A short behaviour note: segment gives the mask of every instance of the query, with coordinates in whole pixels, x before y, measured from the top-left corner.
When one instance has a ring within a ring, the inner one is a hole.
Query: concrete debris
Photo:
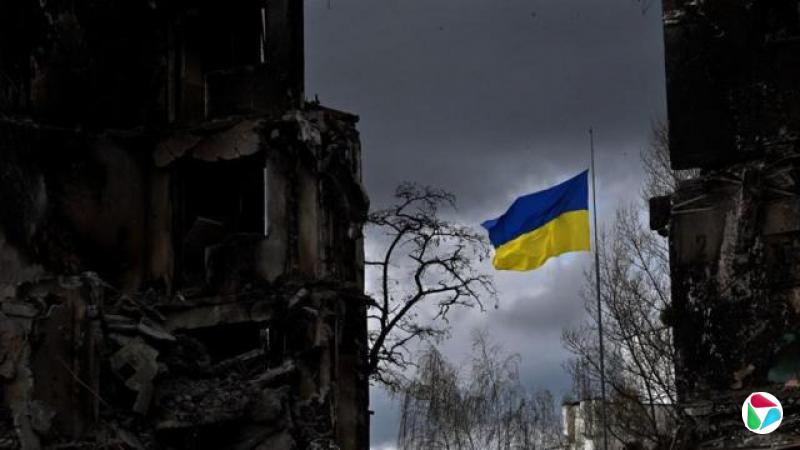
[[[214,305],[205,305],[192,308],[182,309],[167,313],[166,328],[171,331],[182,330],[190,330],[221,325],[232,325],[249,322],[266,322],[273,318],[273,302],[267,300],[251,302],[229,303]]]
[[[112,314],[107,314],[104,318],[107,326],[109,330],[119,332],[134,332],[138,330],[138,326],[136,321],[125,316]]]
[[[237,376],[232,374],[224,377],[191,380],[183,378],[166,380],[160,384],[158,404],[161,405],[157,429],[181,429],[190,428],[200,425],[207,425],[223,423],[245,417],[253,401],[257,396],[254,386]]]
[[[111,356],[110,363],[112,368],[124,381],[127,387],[137,392],[137,396],[132,409],[141,414],[147,413],[153,393],[153,380],[158,373],[159,366],[157,360],[159,352],[145,343],[143,339],[135,338]]]
[[[32,320],[41,324],[44,333],[54,339],[71,311],[83,311],[84,317],[73,333],[88,334],[99,340],[85,340],[81,348],[111,351],[107,366],[118,382],[91,371],[100,362],[86,359],[78,365],[57,358],[55,375],[48,389],[55,395],[64,386],[77,390],[80,401],[121,407],[143,420],[151,424],[150,433],[166,433],[188,439],[190,431],[199,427],[216,427],[226,423],[242,423],[232,448],[254,448],[267,445],[289,448],[310,448],[312,441],[331,442],[335,426],[328,414],[332,414],[331,377],[316,375],[319,367],[331,367],[329,358],[316,362],[312,349],[330,349],[332,332],[330,321],[334,321],[342,292],[309,287],[292,287],[277,299],[270,295],[268,300],[204,304],[202,299],[187,299],[187,303],[175,304],[170,296],[163,299],[165,325],[160,324],[140,305],[143,300],[123,295],[114,301],[111,293],[87,296],[90,301],[102,300],[108,311],[98,304],[95,312],[79,297],[71,297],[68,303],[61,301],[50,307],[47,314],[28,308],[30,304],[17,300],[13,309],[37,313],[32,317],[13,317],[0,313],[0,376],[9,382],[6,392],[17,392],[15,436],[29,448],[39,448],[43,440],[49,442],[63,430],[62,416],[58,413],[60,405],[33,399],[35,391],[43,389],[29,369],[28,356]],[[116,425],[101,434],[105,442],[120,442],[132,448],[153,449],[146,430]],[[86,285],[74,286],[67,292],[52,284],[27,290],[41,294],[42,299],[90,292]],[[288,341],[279,322],[271,322],[276,315],[289,318],[306,330]],[[97,410],[68,426],[82,428]],[[34,352],[31,360],[44,362],[50,359]],[[353,304],[361,304],[361,293],[354,294]],[[250,298],[265,298],[264,294],[252,294]],[[242,351],[231,354],[230,350],[238,346]],[[299,302],[308,305],[298,309]]]
[[[175,342],[176,338],[159,325],[152,321],[142,317],[137,325],[137,330],[143,335],[149,338],[156,340],[168,342]]]
[[[299,303],[309,296],[310,292],[307,288],[301,288],[297,293],[290,298],[288,305],[288,309],[292,309]]]
[[[269,370],[257,377],[254,382],[263,387],[268,386],[272,386],[286,381],[295,375],[296,367],[293,361],[288,360],[279,367]]]

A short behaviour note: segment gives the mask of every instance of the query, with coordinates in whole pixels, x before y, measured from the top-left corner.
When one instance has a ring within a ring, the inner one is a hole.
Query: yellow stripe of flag
[[[590,251],[589,215],[587,210],[579,210],[565,213],[538,228],[502,245],[496,249],[493,264],[496,269],[522,271],[535,269],[541,266],[551,257],[574,251]]]

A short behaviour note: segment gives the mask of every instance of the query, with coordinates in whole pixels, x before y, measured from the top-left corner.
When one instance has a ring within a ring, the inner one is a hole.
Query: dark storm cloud
[[[552,331],[554,329],[560,331],[564,324],[572,322],[583,316],[582,301],[574,296],[570,289],[570,293],[551,293],[543,295],[532,294],[519,296],[512,301],[512,305],[500,309],[493,320],[497,321],[512,329],[520,329],[529,332],[534,329],[537,333]]]
[[[362,118],[366,170],[365,176],[375,198],[384,198],[392,182],[408,178],[436,181],[474,196],[482,193],[476,180],[492,181],[499,178],[517,178],[525,174],[586,159],[586,127],[594,126],[609,152],[618,154],[630,139],[631,131],[644,129],[661,114],[663,77],[651,68],[661,65],[660,40],[656,14],[642,15],[639,4],[630,0],[606,1],[454,0],[332,0],[331,9],[317,3],[309,3],[309,40],[320,39],[324,47],[308,45],[309,92],[319,92],[327,104],[359,112]],[[334,90],[322,89],[333,84],[342,88]]]
[[[307,91],[327,105],[360,114],[365,181],[374,206],[384,206],[397,183],[406,179],[443,187],[458,195],[457,219],[473,225],[502,213],[514,197],[560,182],[588,166],[587,128],[593,126],[597,135],[599,209],[602,222],[611,217],[619,202],[636,201],[642,176],[638,155],[648,141],[651,125],[664,117],[664,77],[659,4],[650,4],[646,14],[637,0],[329,0],[308,0],[307,4]],[[485,328],[510,351],[521,353],[523,378],[528,385],[546,387],[559,394],[568,386],[560,364],[567,356],[560,344],[560,328],[582,318],[580,291],[590,255],[576,254],[550,261],[543,269],[527,273],[497,273],[501,308],[485,312],[465,311],[453,316],[453,336],[442,346],[456,362],[468,356],[471,329]],[[383,393],[373,389],[373,406],[380,407],[373,419],[373,443],[390,442],[396,435],[397,418]]]

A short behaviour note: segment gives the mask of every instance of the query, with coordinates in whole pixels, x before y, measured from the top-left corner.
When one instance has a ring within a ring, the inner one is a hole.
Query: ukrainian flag
[[[590,236],[588,206],[588,170],[554,187],[518,198],[504,214],[498,218],[484,222],[482,226],[488,230],[490,240],[495,248],[494,265],[495,269],[525,271],[540,267],[551,257],[569,252],[590,250]]]

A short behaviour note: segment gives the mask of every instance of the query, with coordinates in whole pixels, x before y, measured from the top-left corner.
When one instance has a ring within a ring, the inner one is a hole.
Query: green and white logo
[[[751,431],[758,434],[767,434],[773,432],[780,426],[783,416],[782,406],[776,397],[766,392],[756,392],[749,395],[742,405],[742,419],[746,427]]]

